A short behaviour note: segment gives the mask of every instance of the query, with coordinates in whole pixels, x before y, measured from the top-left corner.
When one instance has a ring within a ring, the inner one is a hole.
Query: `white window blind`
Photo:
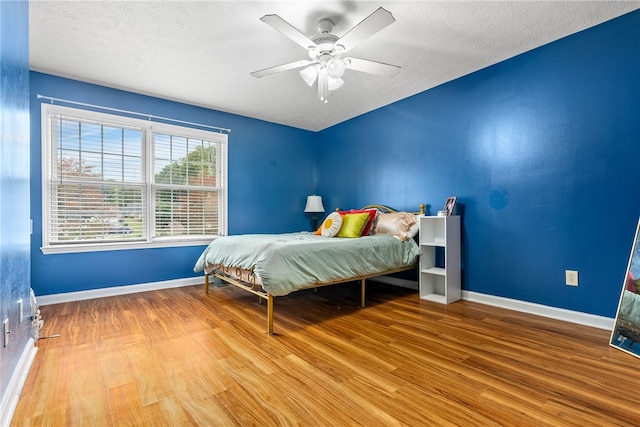
[[[124,243],[128,246],[162,242],[201,242],[226,233],[226,197],[225,180],[227,135],[178,126],[161,124],[112,115],[45,104],[43,112],[43,248],[93,246],[103,244]]]
[[[220,174],[217,165],[220,154],[216,142],[173,135],[154,133],[154,182],[153,191],[155,202],[155,236],[210,235],[219,234],[220,180]]]

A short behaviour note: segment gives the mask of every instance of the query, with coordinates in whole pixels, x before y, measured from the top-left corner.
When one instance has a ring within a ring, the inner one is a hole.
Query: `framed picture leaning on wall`
[[[452,196],[447,198],[446,202],[443,209],[446,213],[447,216],[451,216],[453,214],[455,207],[457,197],[456,196]]]

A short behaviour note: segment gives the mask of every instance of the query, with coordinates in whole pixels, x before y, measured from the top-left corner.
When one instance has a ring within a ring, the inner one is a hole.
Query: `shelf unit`
[[[419,216],[419,225],[420,268],[419,287],[420,298],[445,304],[455,302],[461,298],[461,251],[460,216]]]

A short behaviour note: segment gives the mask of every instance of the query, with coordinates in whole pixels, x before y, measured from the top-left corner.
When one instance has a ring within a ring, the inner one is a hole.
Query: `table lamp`
[[[315,195],[308,195],[307,198],[306,205],[304,211],[310,218],[312,231],[315,231],[317,228],[318,220],[323,213],[325,212],[321,196]]]

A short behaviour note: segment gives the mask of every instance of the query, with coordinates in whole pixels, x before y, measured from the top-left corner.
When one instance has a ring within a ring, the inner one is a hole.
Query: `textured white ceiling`
[[[30,0],[30,66],[33,70],[233,113],[313,131],[320,130],[488,66],[534,48],[640,8],[640,1],[237,1],[68,1]],[[398,65],[403,68],[395,78],[390,79],[347,70],[343,87],[332,93],[328,105],[318,101],[316,89],[306,85],[296,70],[257,79],[249,75],[252,71],[307,58],[306,50],[259,20],[264,14],[277,14],[310,38],[317,35],[317,20],[328,17],[335,21],[334,34],[341,36],[380,6],[394,14],[397,21],[349,51],[351,56]]]

